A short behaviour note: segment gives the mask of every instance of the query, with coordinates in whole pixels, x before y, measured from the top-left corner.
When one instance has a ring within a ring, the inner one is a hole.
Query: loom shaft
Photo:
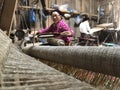
[[[24,52],[34,57],[41,59],[48,60],[59,63],[74,66],[83,69],[89,70],[101,73],[112,75],[119,77],[120,77],[120,70],[119,72],[120,66],[120,48],[118,47],[98,47],[88,46],[84,47],[78,46],[35,46],[31,47],[27,47],[23,49]]]

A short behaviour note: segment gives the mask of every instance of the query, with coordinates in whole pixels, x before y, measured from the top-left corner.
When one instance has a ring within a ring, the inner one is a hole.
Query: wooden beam
[[[18,0],[11,0],[13,1],[9,0],[4,0],[4,5],[3,6],[1,15],[0,20],[0,27],[3,31],[7,31],[7,35],[9,36],[12,28],[13,18],[13,17],[15,13],[16,8]]]
[[[36,7],[28,6],[18,6],[19,9],[36,9],[40,10],[40,7]]]

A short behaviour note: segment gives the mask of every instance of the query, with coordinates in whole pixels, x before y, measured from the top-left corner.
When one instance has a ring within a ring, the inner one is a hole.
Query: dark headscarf
[[[89,19],[88,15],[85,14],[81,16],[82,18],[82,22],[89,20]]]
[[[63,16],[63,14],[60,10],[56,9],[52,11],[51,12],[51,16],[53,12],[58,12],[59,14],[59,15]]]

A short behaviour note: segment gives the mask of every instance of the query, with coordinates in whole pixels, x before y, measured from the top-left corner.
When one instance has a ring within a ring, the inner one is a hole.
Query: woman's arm
[[[59,29],[60,28],[62,32],[61,31],[60,35],[65,36],[73,36],[74,35],[74,31],[70,28],[66,22],[62,21],[61,22],[59,25]]]
[[[32,35],[37,34],[43,34],[50,31],[51,30],[51,26],[48,27],[44,29],[42,29],[36,30],[31,32]]]

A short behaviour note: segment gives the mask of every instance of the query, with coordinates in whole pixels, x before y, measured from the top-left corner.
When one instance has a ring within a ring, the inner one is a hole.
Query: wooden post
[[[0,27],[3,31],[7,31],[7,35],[9,36],[12,28],[13,18],[13,17],[15,13],[16,8],[18,0],[11,0],[13,1],[9,0],[4,0],[4,5],[3,6],[1,15],[0,20]]]
[[[82,12],[85,12],[85,0],[82,0]]]

